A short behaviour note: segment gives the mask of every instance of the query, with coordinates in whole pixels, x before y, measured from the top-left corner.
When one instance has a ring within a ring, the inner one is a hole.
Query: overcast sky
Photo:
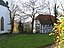
[[[64,0],[45,0],[50,2],[50,6],[52,6],[52,3],[54,6],[54,1],[56,1],[58,7],[59,5],[60,7],[61,2],[64,3]],[[15,1],[19,4],[18,2],[19,0],[4,0],[5,2],[8,1],[9,2],[9,6],[11,6],[12,1]],[[22,2],[28,2],[30,0],[20,0]],[[42,0],[37,0],[40,1]]]
[[[53,7],[55,2],[56,1],[57,7],[58,6],[62,6],[59,4],[64,3],[64,0],[55,0],[55,1],[53,0],[45,0],[50,2],[50,8],[54,8]],[[4,0],[5,2],[8,1],[10,7],[12,2],[12,1],[16,1],[18,5],[19,3],[18,2],[19,0]],[[20,0],[22,2],[29,2],[29,0]],[[51,12],[53,16],[54,14],[54,10],[52,9]],[[62,12],[62,10],[60,9],[57,10],[60,12]],[[40,2],[41,0],[38,1]],[[60,7],[60,8],[61,8],[62,7]],[[46,10],[46,9],[45,8],[45,10]]]

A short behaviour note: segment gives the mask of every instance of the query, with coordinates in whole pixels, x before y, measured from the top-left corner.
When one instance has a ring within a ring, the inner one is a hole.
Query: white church
[[[7,33],[9,28],[10,20],[10,13],[8,9],[8,7],[9,7],[7,3],[2,0],[0,0],[0,34],[5,33]]]

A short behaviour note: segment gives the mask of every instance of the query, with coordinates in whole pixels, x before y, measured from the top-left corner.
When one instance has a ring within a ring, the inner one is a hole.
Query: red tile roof
[[[55,17],[51,15],[45,15],[41,14],[37,16],[35,20],[39,20],[41,24],[53,24],[55,21]]]

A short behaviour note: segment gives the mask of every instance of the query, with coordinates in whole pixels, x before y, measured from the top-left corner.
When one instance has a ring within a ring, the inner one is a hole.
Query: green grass
[[[50,44],[54,42],[54,36],[50,36],[47,34],[11,34],[7,35],[3,35],[5,36],[2,38],[0,38],[0,48],[36,48],[41,46],[45,46]],[[0,36],[1,36],[1,35],[0,34]]]

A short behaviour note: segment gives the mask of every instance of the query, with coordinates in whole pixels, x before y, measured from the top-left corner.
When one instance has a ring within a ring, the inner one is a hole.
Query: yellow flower
[[[59,36],[55,37],[58,38],[59,38]]]
[[[55,26],[58,24],[54,23]]]
[[[49,36],[52,35],[54,35],[54,33],[50,33]]]
[[[62,30],[64,30],[64,27],[62,27]]]

